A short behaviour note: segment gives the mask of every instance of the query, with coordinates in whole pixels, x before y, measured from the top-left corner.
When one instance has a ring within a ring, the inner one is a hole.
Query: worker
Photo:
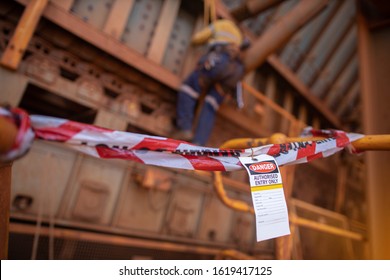
[[[191,43],[196,45],[203,44],[207,44],[207,51],[199,60],[195,69],[184,81],[179,90],[178,95],[176,113],[176,120],[177,130],[174,134],[173,138],[192,142],[198,145],[205,145],[212,131],[217,110],[227,95],[234,96],[239,107],[243,107],[241,95],[240,81],[244,74],[244,68],[241,56],[241,52],[244,40],[239,28],[230,20],[221,19],[215,21],[205,28],[194,35],[192,39]],[[193,135],[193,123],[195,116],[195,108],[202,94],[205,94],[203,107],[201,109],[195,133]]]

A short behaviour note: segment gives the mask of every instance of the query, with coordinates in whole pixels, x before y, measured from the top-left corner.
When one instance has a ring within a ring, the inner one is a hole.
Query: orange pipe
[[[254,214],[254,210],[252,206],[243,201],[232,199],[228,197],[223,185],[221,172],[217,171],[216,171],[214,172],[213,173],[213,185],[218,197],[223,204],[232,209],[243,212],[248,212]]]
[[[8,258],[9,221],[10,206],[11,188],[11,180],[12,164],[10,163],[4,164],[0,162],[0,249],[0,259],[4,260]],[[9,120],[0,116],[0,154],[8,152],[12,147],[15,142],[17,136],[18,130],[16,126]]]
[[[2,154],[8,152],[12,147],[15,142],[17,136],[18,130],[16,126],[10,121],[6,118],[0,117],[0,154]]]

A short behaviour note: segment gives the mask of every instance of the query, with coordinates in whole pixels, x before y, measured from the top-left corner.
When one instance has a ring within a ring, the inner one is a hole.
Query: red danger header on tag
[[[277,167],[275,163],[266,161],[267,162],[255,163],[250,165],[249,168],[252,171],[258,173],[269,173],[275,170],[276,170]]]

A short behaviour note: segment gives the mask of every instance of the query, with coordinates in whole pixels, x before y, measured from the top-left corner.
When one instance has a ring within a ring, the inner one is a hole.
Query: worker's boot
[[[177,130],[172,134],[171,138],[178,140],[181,140],[189,142],[192,140],[194,135],[193,135],[192,131],[188,130]]]

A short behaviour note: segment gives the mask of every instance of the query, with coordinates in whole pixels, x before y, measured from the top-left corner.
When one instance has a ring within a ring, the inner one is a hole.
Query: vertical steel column
[[[15,70],[17,69],[27,47],[31,39],[42,13],[48,2],[48,0],[31,0],[26,7],[13,35],[4,52],[1,58],[0,64],[10,69]]]
[[[248,49],[244,61],[246,72],[250,72],[260,66],[270,54],[274,52],[289,40],[294,34],[298,30],[324,8],[328,2],[328,0],[300,0],[302,1],[272,27],[253,43],[252,47]]]
[[[0,163],[0,260],[4,260],[8,258],[8,249],[9,227],[10,200],[11,192],[11,164],[6,164]]]
[[[389,108],[390,100],[390,96],[388,90],[389,82],[388,73],[390,73],[390,63],[384,63],[390,61],[390,29],[389,25],[373,30],[369,28],[369,24],[360,12],[358,15],[358,31],[359,42],[358,46],[360,63],[360,74],[362,98],[363,110],[363,121],[365,134],[374,134],[389,133],[390,129],[390,112]],[[368,219],[369,236],[370,259],[390,259],[390,221],[389,217],[390,209],[390,178],[389,174],[390,166],[390,151],[383,152],[366,152],[367,174]]]

